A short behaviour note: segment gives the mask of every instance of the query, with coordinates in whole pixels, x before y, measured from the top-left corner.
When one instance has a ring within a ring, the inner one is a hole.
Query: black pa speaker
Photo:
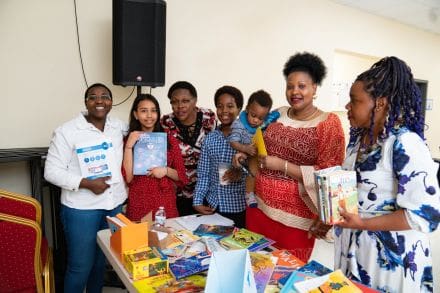
[[[162,0],[113,0],[113,83],[117,85],[151,86],[152,87],[165,85],[165,55],[166,33],[166,2]]]

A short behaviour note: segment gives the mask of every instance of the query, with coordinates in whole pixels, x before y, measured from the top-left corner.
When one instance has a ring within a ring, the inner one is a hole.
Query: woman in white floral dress
[[[335,269],[340,268],[347,276],[382,292],[433,292],[432,258],[428,234],[437,229],[440,219],[439,187],[436,176],[437,168],[424,141],[423,131],[424,121],[420,92],[414,81],[410,68],[401,60],[395,57],[386,57],[375,64],[367,71],[358,76],[350,91],[350,101],[346,106],[351,126],[350,139],[344,164],[345,169],[355,170],[357,174],[359,201],[359,216],[340,210],[344,218],[343,223],[335,227]]]

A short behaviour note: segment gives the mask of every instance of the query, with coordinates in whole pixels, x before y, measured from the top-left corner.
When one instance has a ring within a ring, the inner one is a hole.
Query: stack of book
[[[340,166],[337,166],[321,170],[319,170],[314,172],[316,188],[318,196],[318,209],[320,220],[327,224],[333,225],[338,223],[343,220],[339,212],[339,207],[350,213],[358,214],[358,203],[357,182],[356,171],[350,171],[342,170]]]

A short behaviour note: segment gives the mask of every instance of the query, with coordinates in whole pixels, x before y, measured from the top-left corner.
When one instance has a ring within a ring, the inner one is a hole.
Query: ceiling
[[[392,19],[405,24],[427,31],[438,34],[440,34],[440,0],[331,0],[334,2],[355,8],[377,15]]]

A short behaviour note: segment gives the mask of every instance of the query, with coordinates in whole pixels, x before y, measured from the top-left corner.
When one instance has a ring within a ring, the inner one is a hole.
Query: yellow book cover
[[[146,278],[136,281],[133,282],[133,285],[139,293],[153,293],[157,292],[157,288],[162,286],[163,285],[168,283],[173,280],[174,280],[173,276],[169,273],[161,275],[159,275],[147,278]]]
[[[138,280],[144,278],[168,273],[168,261],[165,255],[164,255],[156,248],[142,247],[142,248],[131,250],[124,252],[124,265],[130,276],[134,280]]]
[[[261,128],[257,128],[256,131],[256,132],[253,138],[253,141],[257,148],[258,155],[261,156],[267,156],[267,151],[265,145]]]
[[[331,293],[335,292],[342,293],[362,293],[362,291],[355,285],[343,274],[341,270],[337,270],[324,276],[311,279],[296,283],[295,286],[298,292],[319,293]]]

